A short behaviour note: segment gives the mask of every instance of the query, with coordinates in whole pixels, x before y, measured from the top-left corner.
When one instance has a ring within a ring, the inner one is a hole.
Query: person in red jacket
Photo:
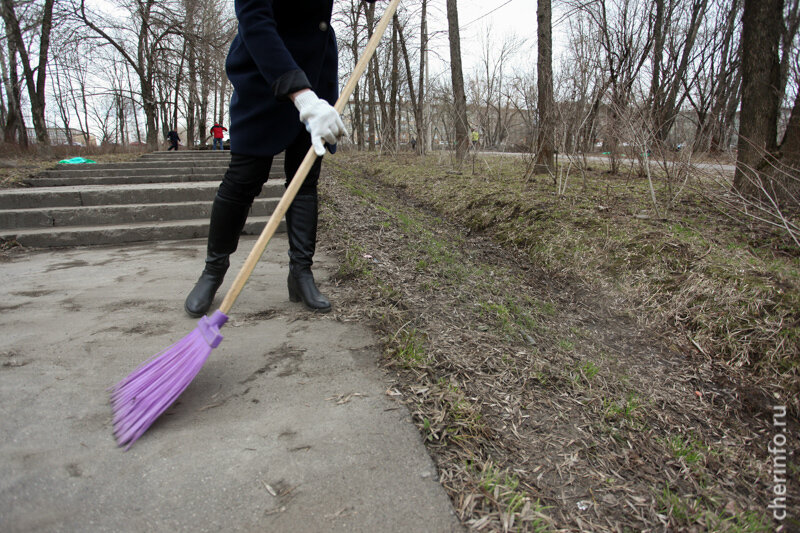
[[[223,150],[223,139],[224,133],[228,129],[217,123],[215,123],[210,130],[213,136],[213,141],[212,150]]]

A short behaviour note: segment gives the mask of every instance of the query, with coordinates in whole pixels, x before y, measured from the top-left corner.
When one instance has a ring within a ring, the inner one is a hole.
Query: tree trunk
[[[224,124],[225,120],[225,110],[228,103],[226,99],[226,90],[227,86],[226,82],[227,78],[223,75],[219,77],[219,101],[218,120],[219,124]],[[223,70],[224,73],[224,67]]]
[[[377,55],[373,55],[372,62],[374,65],[373,71],[374,81],[374,87],[377,93],[378,99],[377,103],[380,111],[380,125],[378,129],[380,135],[379,139],[382,147],[385,140],[387,128],[390,130],[392,126],[388,114],[386,95],[380,77],[380,70]]]
[[[762,180],[777,151],[777,131],[779,107],[782,95],[778,94],[780,79],[780,69],[778,53],[782,24],[783,0],[745,0],[742,21],[741,51],[742,91],[737,166],[734,181],[734,189],[744,195],[757,198],[763,196]]]
[[[403,28],[401,26],[399,33],[399,39],[403,55],[410,98],[409,101],[414,116],[414,120],[416,127],[417,141],[417,151],[420,152],[420,146],[422,143],[422,139],[418,136],[421,129],[420,123],[422,122],[422,110],[420,105],[416,98],[414,83],[408,52],[404,36]]]
[[[226,93],[228,86],[226,82],[227,78],[225,76],[224,66],[221,74],[217,79],[217,83],[219,83],[219,108],[217,111],[217,121],[221,124],[225,124],[225,109],[228,103]]]
[[[27,130],[24,122],[24,118],[21,111],[20,96],[21,91],[19,81],[16,65],[16,48],[11,39],[7,39],[9,51],[8,71],[6,68],[5,54],[0,51],[0,61],[2,65],[3,78],[6,91],[8,98],[8,111],[7,120],[4,127],[4,143],[18,142],[21,147],[27,148],[28,144]]]
[[[424,154],[427,148],[430,144],[430,137],[426,130],[426,119],[429,123],[431,118],[426,116],[424,102],[427,88],[425,76],[428,68],[427,55],[427,44],[428,40],[427,25],[427,0],[422,0],[421,10],[420,45],[420,54],[419,63],[420,67],[418,85],[417,106],[420,116],[415,118],[417,133],[417,150],[419,154]]]
[[[781,150],[782,156],[787,164],[797,168],[800,163],[800,92],[797,93],[781,146]]]
[[[657,112],[658,106],[663,99],[663,92],[661,76],[662,65],[662,61],[664,50],[664,38],[665,0],[655,0],[655,16],[653,24],[653,30],[652,73],[650,93],[651,101],[650,100],[651,110],[655,116]]]
[[[538,111],[539,127],[537,144],[536,163],[535,173],[552,172],[554,168],[554,106],[552,63],[552,11],[551,0],[538,0],[537,19],[538,31],[538,62],[537,66],[538,100]]]
[[[117,142],[124,147],[127,143],[125,132],[125,121],[124,102],[121,89],[114,96],[116,111],[117,131]]]
[[[780,182],[782,195],[780,199],[781,203],[785,203],[788,199],[792,199],[792,207],[797,208],[800,200],[800,91],[796,96],[783,139],[780,146],[781,158],[780,166],[776,178]]]
[[[398,80],[399,74],[398,70],[399,52],[398,40],[399,22],[399,18],[395,12],[393,17],[392,32],[392,61],[390,78],[391,78],[389,105],[389,125],[387,139],[387,147],[393,151],[397,151],[399,146],[398,128],[396,127],[398,114]]]
[[[365,145],[365,139],[366,133],[363,118],[363,98],[362,100],[363,86],[356,82],[353,92],[352,117],[352,130],[351,135],[358,150],[363,152]],[[352,28],[352,38],[349,43],[349,47],[352,55],[353,65],[357,64],[359,59],[359,24],[361,12],[366,3],[351,0],[350,4],[348,25]]]
[[[786,13],[784,13],[784,24],[781,33],[780,75],[779,94],[784,94],[790,71],[790,61],[796,57],[796,50],[793,46],[794,41],[800,27],[800,1],[796,0],[789,0],[788,8]]]
[[[186,113],[186,144],[189,148],[194,146],[196,126],[196,113],[198,104],[197,87],[198,76],[197,69],[198,55],[196,46],[195,35],[197,31],[195,20],[195,10],[196,6],[195,2],[184,0],[186,14],[185,29],[183,35],[185,43],[185,58],[188,68],[188,80],[187,84],[188,92],[188,97]],[[180,78],[183,74],[182,68],[176,74],[177,79],[175,84],[179,83]],[[173,127],[177,129],[177,119]],[[176,99],[176,115],[177,113],[177,97]],[[183,64],[183,57],[181,61]]]
[[[465,158],[469,148],[469,129],[463,76],[457,6],[457,0],[447,0],[447,9],[448,29],[450,48],[450,60],[452,85],[454,101],[454,121],[456,149],[456,155],[459,163]]]
[[[202,52],[202,57],[199,81],[199,92],[200,96],[197,109],[197,118],[196,125],[197,139],[205,145],[205,141],[208,136],[208,117],[209,101],[210,71],[210,50],[207,43],[203,43]],[[189,146],[193,147],[194,143]]]
[[[126,68],[126,79],[128,86],[128,91],[130,95],[130,100],[133,107],[134,105],[134,110],[132,114],[133,118],[136,137],[136,142],[141,143],[142,141],[140,128],[138,118],[138,114],[135,109],[136,104],[133,95],[133,88],[132,81],[130,77],[130,69]],[[88,129],[88,123],[87,125],[87,131]]]
[[[164,136],[170,130],[175,129],[177,132],[177,127],[179,111],[180,89],[181,87],[182,75],[188,52],[188,39],[184,39],[179,66],[175,78],[174,97],[172,111],[172,117],[168,124],[165,123],[165,127]],[[188,104],[189,110],[191,110],[191,100]]]
[[[42,12],[39,46],[39,53],[38,64],[35,69],[31,64],[25,42],[23,38],[20,23],[15,12],[13,0],[2,0],[2,16],[7,29],[7,34],[14,43],[21,60],[29,96],[31,111],[31,118],[34,125],[38,143],[42,147],[47,147],[51,144],[45,120],[45,100],[47,63],[52,25],[52,21],[54,0],[45,0]],[[36,73],[34,78],[34,69]]]
[[[376,130],[377,128],[376,122],[375,81],[375,71],[376,63],[374,55],[369,63],[367,76],[368,104],[368,151],[374,151],[376,143]],[[374,3],[369,3],[366,9],[366,19],[368,34],[368,38],[372,38],[374,19]]]
[[[88,98],[86,88],[86,84],[82,83],[80,86],[81,100],[82,112],[84,120],[83,121],[85,144],[88,148],[89,144],[89,113]],[[75,106],[76,110],[76,114],[80,115],[78,112],[77,103]]]

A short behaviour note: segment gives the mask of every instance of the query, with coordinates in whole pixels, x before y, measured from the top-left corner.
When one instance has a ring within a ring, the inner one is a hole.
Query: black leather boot
[[[186,298],[184,307],[187,314],[195,318],[205,315],[211,306],[215,295],[223,281],[226,272],[229,266],[229,257],[237,248],[240,235],[246,221],[250,206],[233,203],[216,197],[213,204],[210,222],[206,262],[203,272],[192,290]]]
[[[289,297],[292,302],[302,302],[309,310],[326,313],[330,311],[331,305],[327,298],[320,293],[315,283],[311,267],[315,250],[317,226],[317,195],[297,195],[286,213],[286,221],[289,244],[290,270],[288,278],[288,285]]]

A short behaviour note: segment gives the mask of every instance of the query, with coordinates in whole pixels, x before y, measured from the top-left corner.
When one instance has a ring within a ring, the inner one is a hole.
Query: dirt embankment
[[[782,464],[787,509],[800,509],[800,477],[797,456],[797,420],[779,410],[791,400],[764,383],[763,376],[703,353],[665,323],[642,318],[646,311],[630,307],[630,295],[609,279],[592,278],[552,253],[556,247],[543,236],[538,251],[509,237],[555,217],[553,211],[545,208],[498,214],[498,195],[476,192],[470,213],[450,211],[410,178],[404,183],[390,167],[377,170],[374,161],[345,155],[329,163],[323,187],[322,246],[341,257],[332,293],[340,318],[369,320],[384,337],[386,366],[395,384],[386,392],[407,402],[461,519],[474,529],[528,531],[571,530],[602,531],[770,531],[782,525],[789,530],[800,528],[796,515],[778,522],[771,508]],[[481,178],[463,176],[458,190],[456,177],[434,167],[425,187],[452,188],[454,198]],[[474,221],[482,201],[486,216],[505,228],[476,231]],[[769,448],[778,433],[789,438],[779,454]],[[551,249],[551,261],[532,261],[545,249]],[[576,245],[564,238],[564,256]],[[604,229],[610,238],[625,228]]]

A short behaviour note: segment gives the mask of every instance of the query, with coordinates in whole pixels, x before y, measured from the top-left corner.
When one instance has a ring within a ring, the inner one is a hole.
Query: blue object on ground
[[[80,157],[74,157],[70,159],[66,159],[59,161],[59,164],[94,164],[97,162],[91,159],[87,159]]]

